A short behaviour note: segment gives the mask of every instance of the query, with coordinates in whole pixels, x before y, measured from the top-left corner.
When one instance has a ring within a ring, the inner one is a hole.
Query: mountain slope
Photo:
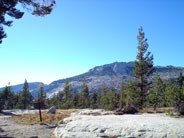
[[[103,84],[106,84],[107,87],[112,87],[116,89],[117,90],[119,90],[122,83],[125,83],[131,80],[134,80],[133,73],[134,67],[133,62],[115,62],[115,63],[103,65],[103,66],[94,67],[94,68],[83,74],[73,77],[65,79],[58,80],[53,82],[45,87],[45,90],[48,96],[48,97],[52,97],[54,93],[55,94],[59,92],[57,91],[62,91],[65,83],[67,81],[71,84],[72,90],[75,92],[81,89],[81,86],[84,81],[87,83],[90,92],[99,92]],[[154,77],[159,74],[161,78],[167,80],[172,79],[176,79],[181,71],[182,72],[184,73],[184,69],[183,67],[165,66],[167,67],[160,66],[156,66],[156,71],[153,76]]]
[[[44,86],[46,85],[41,82],[32,82],[27,84],[29,84],[29,89],[33,96],[36,97],[37,97],[38,94],[37,93],[39,89],[39,87],[43,85]],[[25,84],[17,84],[19,85],[15,85],[11,86],[11,90],[15,93],[19,93],[23,88],[23,85]],[[3,88],[0,88],[0,91],[3,91],[4,90],[4,86]]]
[[[117,90],[119,90],[122,83],[126,83],[131,80],[135,80],[133,73],[134,67],[133,62],[115,62],[113,63],[95,67],[91,69],[87,72],[83,74],[69,78],[55,81],[48,85],[45,85],[43,83],[39,82],[29,83],[29,88],[32,93],[33,96],[36,97],[40,86],[44,85],[44,89],[47,94],[48,97],[52,97],[53,95],[58,93],[58,92],[63,90],[65,82],[69,82],[74,93],[78,91],[80,91],[82,84],[84,81],[87,83],[90,92],[98,92],[100,91],[103,84],[104,84],[108,87],[112,87],[116,89]],[[161,78],[166,80],[175,79],[178,77],[180,72],[183,72],[184,75],[184,67],[165,66],[156,66],[156,71],[153,76],[154,77],[159,74]],[[20,85],[11,86],[11,89],[16,93],[21,91],[23,87],[23,84],[18,84]],[[0,87],[0,91],[4,90]]]

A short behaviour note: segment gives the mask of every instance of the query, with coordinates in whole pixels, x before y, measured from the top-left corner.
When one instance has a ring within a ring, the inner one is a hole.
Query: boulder
[[[47,112],[48,113],[55,114],[56,112],[56,108],[57,107],[53,106],[49,108]]]

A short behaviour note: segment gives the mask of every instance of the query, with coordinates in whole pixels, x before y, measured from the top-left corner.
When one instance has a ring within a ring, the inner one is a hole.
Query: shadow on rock
[[[128,105],[124,107],[124,108],[116,110],[114,114],[117,115],[129,114],[133,114],[138,113],[138,111],[134,106]]]

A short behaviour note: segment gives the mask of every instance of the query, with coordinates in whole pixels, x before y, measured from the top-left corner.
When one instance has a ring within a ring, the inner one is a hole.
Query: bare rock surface
[[[40,124],[32,125],[20,125],[15,123],[11,118],[11,116],[4,115],[0,115],[0,138],[49,138],[53,137],[53,134],[54,128],[49,128],[48,126],[44,125],[38,125]]]
[[[73,113],[72,113],[70,117],[64,119],[60,125],[55,129],[54,133],[57,138],[113,138],[166,138],[184,138],[184,118],[174,118],[167,116],[164,114],[146,114],[124,115],[115,115],[111,113],[113,112],[107,112],[106,114],[104,110],[93,110],[86,109],[82,110],[78,110],[77,112]]]

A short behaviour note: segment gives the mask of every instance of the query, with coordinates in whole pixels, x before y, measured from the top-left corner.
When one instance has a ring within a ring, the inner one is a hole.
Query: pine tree
[[[108,105],[108,99],[107,94],[108,92],[107,87],[104,83],[102,86],[102,91],[100,95],[100,104],[101,108],[105,109],[109,108],[107,107]]]
[[[113,110],[117,108],[118,108],[119,98],[119,96],[112,87],[108,90],[107,96],[108,102],[108,103],[105,107],[106,110]]]
[[[90,106],[93,110],[94,109],[98,108],[97,103],[98,98],[97,100],[98,96],[98,95],[95,91],[95,94],[94,92],[90,98]]]
[[[38,101],[41,105],[41,108],[45,109],[46,107],[46,94],[45,94],[43,85],[41,85],[39,89],[38,96]]]
[[[8,26],[10,27],[12,25],[13,21],[6,21],[5,17],[7,17],[7,15],[16,19],[21,19],[24,13],[17,9],[17,5],[20,4],[26,9],[30,12],[31,11],[33,15],[42,16],[52,13],[51,12],[55,3],[56,2],[52,0],[18,0],[0,0],[0,44],[2,43],[2,39],[5,38],[6,38],[6,32],[5,34],[3,26]],[[51,2],[49,3],[48,1],[49,1]]]
[[[132,81],[128,82],[125,86],[125,100],[126,106],[131,106],[138,107],[142,106],[140,104],[140,100],[141,96],[140,98],[140,93],[137,88],[137,82]]]
[[[69,108],[73,107],[73,98],[72,93],[69,82],[66,82],[64,88],[63,93],[64,91],[65,97],[64,103],[65,101],[64,105],[64,108],[68,109]]]
[[[157,107],[165,106],[164,105],[166,100],[165,99],[165,87],[164,83],[160,77],[161,76],[158,76],[154,79],[153,84],[153,88],[150,90],[149,95],[148,94],[150,104],[153,105],[154,109],[155,111]]]
[[[119,103],[119,108],[123,108],[126,104],[125,97],[126,90],[125,92],[125,86],[121,85],[119,96],[120,96]]]
[[[145,39],[145,35],[143,31],[142,27],[140,27],[138,37],[138,50],[137,59],[134,63],[135,70],[134,71],[134,75],[138,80],[138,86],[140,93],[141,99],[140,104],[141,108],[143,107],[145,100],[146,95],[149,89],[149,87],[151,83],[149,80],[149,77],[153,74],[154,70],[153,63],[153,55],[149,52],[147,52],[148,46],[147,39]]]
[[[82,93],[81,91],[82,97],[82,108],[88,108],[90,103],[89,99],[90,101],[89,96],[89,90],[87,85],[84,81],[82,87]]]
[[[164,100],[165,98],[165,103],[164,103],[166,107],[170,107],[174,105],[174,96],[175,94],[178,90],[177,86],[172,82],[168,81],[169,82],[165,82],[165,93],[164,98],[165,96]]]
[[[41,86],[38,94],[38,104],[39,112],[40,122],[42,122],[42,114],[41,109],[44,108],[45,108],[45,99],[46,97],[44,93],[44,89],[43,86]]]
[[[65,98],[65,95],[63,91],[59,91],[56,97],[56,105],[54,105],[58,108],[66,108],[64,107],[65,105],[65,100],[64,102]]]
[[[29,90],[29,86],[27,81],[26,79],[23,86],[23,90],[20,92],[19,97],[19,108],[26,109],[30,108],[32,104],[33,98],[33,97],[30,92]]]
[[[179,112],[180,114],[184,115],[184,82],[183,84],[184,80],[184,77],[182,73],[181,72],[177,80],[179,81],[177,81],[178,83],[178,90],[175,94],[174,100],[174,104],[175,110]]]
[[[59,108],[60,107],[58,103],[58,95],[54,94],[53,97],[47,100],[47,106],[50,107],[54,105],[55,106],[57,107],[55,108]]]
[[[2,94],[2,98],[4,102],[3,101],[4,106],[4,110],[5,108],[6,110],[9,109],[13,109],[15,104],[15,98],[14,94],[11,90],[10,86],[6,86],[4,89],[3,93]]]
[[[43,86],[41,86],[39,90],[38,97],[39,102],[40,101],[44,101],[46,97],[46,95],[45,95]]]
[[[74,96],[73,101],[74,108],[80,108],[80,106],[81,106],[79,102],[80,96],[81,95],[77,92]]]
[[[100,108],[101,110],[102,106],[101,103],[102,99],[101,101],[102,95],[99,91],[99,93],[97,93],[97,99],[96,104],[97,102],[97,108]]]

